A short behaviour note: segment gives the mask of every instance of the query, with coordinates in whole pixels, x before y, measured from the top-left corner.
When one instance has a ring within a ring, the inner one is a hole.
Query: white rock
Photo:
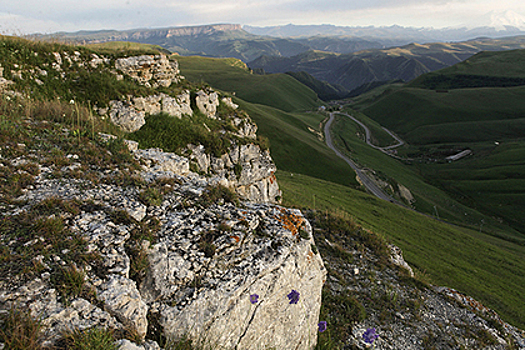
[[[108,281],[100,286],[99,298],[104,301],[104,306],[111,314],[115,315],[117,319],[125,325],[133,328],[140,337],[144,338],[146,334],[148,325],[147,316],[148,307],[142,298],[136,287],[136,283],[129,279],[119,275],[110,275]]]

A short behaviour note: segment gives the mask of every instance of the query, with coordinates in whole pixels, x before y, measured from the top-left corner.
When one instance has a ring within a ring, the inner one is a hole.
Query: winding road
[[[324,128],[324,132],[327,145],[336,153],[336,155],[345,160],[356,173],[360,181],[370,193],[381,199],[395,203],[399,203],[397,201],[387,194],[368,177],[353,161],[337,150],[333,143],[330,132],[330,128],[333,122],[334,118],[334,113],[330,113],[330,117]],[[359,121],[352,117],[345,114],[360,125],[365,129],[367,142],[369,145],[370,132],[368,128],[363,124]]]

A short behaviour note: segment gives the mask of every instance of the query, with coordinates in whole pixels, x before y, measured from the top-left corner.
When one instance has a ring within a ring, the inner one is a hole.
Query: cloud
[[[292,23],[297,24],[329,24],[349,26],[362,25],[389,25],[396,24],[408,26],[433,26],[438,27],[461,24],[491,11],[510,9],[523,14],[525,10],[520,1],[514,0],[441,0],[333,0],[329,1],[309,0],[152,0],[48,0],[44,3],[40,0],[20,0],[12,1],[0,0],[5,3],[2,7],[0,30],[21,31],[25,33],[42,32],[111,29],[127,29],[147,27],[159,27],[197,25],[216,23],[233,23],[266,26]]]

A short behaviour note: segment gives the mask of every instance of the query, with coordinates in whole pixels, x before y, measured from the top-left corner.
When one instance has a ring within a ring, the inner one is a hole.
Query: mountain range
[[[259,28],[234,24],[220,24],[199,26],[150,29],[83,31],[72,33],[59,33],[36,37],[40,39],[57,40],[70,43],[92,44],[119,41],[153,44],[184,56],[233,57],[241,60],[259,73],[304,72],[312,77],[301,76],[302,82],[310,81],[310,85],[321,96],[325,99],[341,98],[351,96],[387,82],[397,80],[408,81],[422,74],[453,65],[483,50],[504,50],[525,48],[525,29],[521,26],[522,20],[518,15],[507,13],[503,17],[493,13],[479,23],[485,26],[440,29],[393,26],[387,27],[344,27],[329,25],[319,25],[305,26],[291,25]],[[457,41],[474,37],[479,38],[461,42]],[[505,37],[493,39],[478,36]],[[312,78],[321,81],[313,83]]]
[[[510,38],[496,39],[478,39],[470,41],[457,43],[442,43],[420,44],[414,43],[404,46],[385,49],[374,49],[345,54],[339,54],[316,51],[310,51],[291,57],[262,56],[248,64],[250,68],[262,70],[267,73],[306,72],[318,80],[325,81],[332,85],[341,86],[348,92],[371,83],[384,82],[395,80],[409,81],[425,73],[448,67],[464,60],[481,51],[492,51],[525,48],[525,36],[519,36]]]

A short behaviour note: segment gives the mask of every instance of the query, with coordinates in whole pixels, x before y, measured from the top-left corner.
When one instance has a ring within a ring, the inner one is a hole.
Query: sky
[[[70,32],[82,30],[157,28],[227,23],[256,26],[268,26],[292,24],[300,25],[311,24],[329,24],[341,26],[387,26],[394,25],[438,28],[477,24],[487,20],[487,14],[511,11],[521,22],[525,16],[525,2],[521,0],[332,0],[325,1],[317,0],[45,0],[0,0],[0,34],[13,35],[23,35],[35,33],[52,33],[62,31]]]

